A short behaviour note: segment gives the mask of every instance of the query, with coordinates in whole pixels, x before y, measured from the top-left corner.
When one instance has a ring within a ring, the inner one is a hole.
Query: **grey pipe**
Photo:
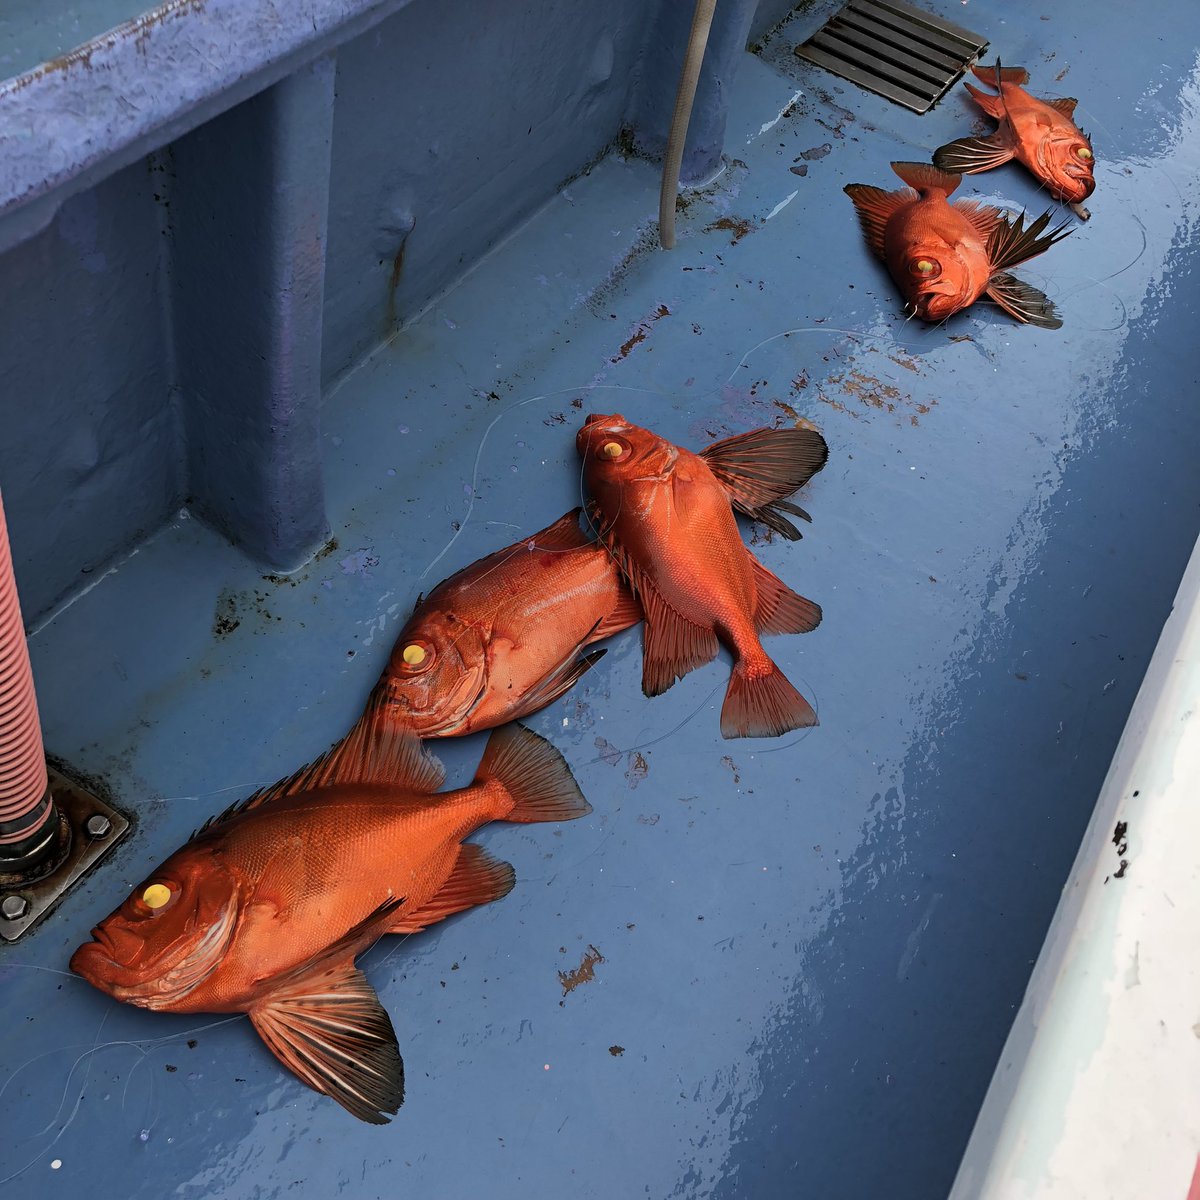
[[[683,153],[698,81],[716,5],[716,0],[697,0],[681,73],[667,144],[660,194],[659,216],[660,242],[664,249],[673,249],[676,243],[675,226],[675,210]]]

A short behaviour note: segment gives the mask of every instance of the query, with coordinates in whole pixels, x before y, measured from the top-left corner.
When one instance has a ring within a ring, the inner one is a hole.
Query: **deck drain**
[[[795,54],[841,77],[919,113],[925,112],[960,78],[969,62],[984,51],[988,39],[897,0],[852,0],[806,42],[796,47]]]

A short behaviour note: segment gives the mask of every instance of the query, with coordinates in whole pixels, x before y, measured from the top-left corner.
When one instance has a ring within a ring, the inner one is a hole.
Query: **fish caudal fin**
[[[1006,116],[1006,107],[1001,96],[988,93],[974,87],[969,83],[964,83],[965,88],[983,111],[989,116],[998,121],[1004,121]]]
[[[313,1089],[332,1098],[358,1118],[371,1124],[386,1124],[404,1100],[404,1069],[391,1020],[364,975],[353,966],[353,956],[388,929],[403,901],[393,898],[360,922],[312,962],[282,978],[270,994],[247,1012],[257,1032],[280,1061]]]
[[[894,213],[915,200],[913,193],[906,189],[888,191],[871,185],[859,184],[849,184],[842,189],[854,204],[865,239],[872,252],[881,259],[885,259],[885,233],[888,222]]]
[[[1021,213],[1013,220],[1002,220],[997,222],[987,243],[988,257],[993,270],[1000,271],[1026,261],[1044,252],[1071,232],[1070,223],[1065,221],[1048,232],[1044,232],[1049,224],[1053,213],[1048,210],[1026,227],[1024,223],[1025,213]]]
[[[757,598],[754,617],[756,630],[761,634],[781,634],[810,632],[820,624],[822,613],[820,606],[793,591],[751,554]]]
[[[895,161],[890,164],[897,175],[904,183],[920,192],[931,190],[939,190],[948,196],[956,190],[961,182],[961,175],[943,170],[930,163]]]
[[[793,686],[776,664],[764,655],[750,664],[741,658],[735,662],[721,713],[721,737],[728,739],[744,737],[775,737],[796,729],[818,725],[817,715],[810,704]]]
[[[1046,295],[1036,288],[1010,274],[1002,272],[991,276],[984,293],[1019,322],[1047,329],[1060,329],[1063,323],[1053,304]]]
[[[1015,145],[1006,127],[1002,127],[988,137],[969,137],[955,140],[940,147],[934,152],[933,161],[938,168],[964,174],[973,174],[987,171],[1010,161],[1015,156]]]
[[[972,66],[972,73],[981,81],[993,87],[998,88],[1001,82],[1019,85],[1025,85],[1029,80],[1029,73],[1024,67],[1001,67],[998,62],[995,66],[988,67],[977,64]]]
[[[789,540],[797,540],[803,535],[782,513],[786,512],[811,522],[807,513],[785,499],[803,486],[824,467],[828,458],[828,447],[822,435],[814,429],[761,429],[734,436],[712,444],[700,453],[730,496],[733,507],[738,511],[765,524]]]
[[[579,520],[582,511],[582,507],[576,507],[549,526],[518,544],[532,550],[560,551],[582,548],[591,544],[590,540],[580,527]]]
[[[591,807],[583,796],[563,756],[548,741],[522,726],[513,724],[496,731],[491,735],[475,778],[475,784],[497,782],[507,791],[514,807],[500,819],[523,823],[570,820],[591,813]]]
[[[515,883],[515,873],[511,864],[493,857],[482,847],[472,843],[461,845],[459,854],[449,878],[436,895],[421,908],[404,912],[400,920],[387,931],[393,934],[416,933],[456,913],[501,899],[511,891]]]

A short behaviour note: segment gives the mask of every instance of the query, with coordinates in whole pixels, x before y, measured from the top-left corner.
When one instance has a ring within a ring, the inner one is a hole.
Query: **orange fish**
[[[419,603],[396,643],[374,695],[386,701],[378,711],[414,729],[422,737],[460,736],[497,726],[542,709],[563,694],[606,652],[583,653],[586,647],[639,622],[642,613],[606,548],[586,538],[579,526],[580,509],[575,509],[541,532],[478,561],[441,583]]]
[[[820,434],[809,430],[758,430],[716,443],[697,455],[615,415],[590,415],[576,437],[586,483],[601,519],[600,535],[616,555],[645,612],[643,691],[653,697],[717,654],[719,640],[731,650],[735,660],[721,715],[722,737],[771,736],[818,723],[816,713],[763,650],[759,634],[808,632],[820,624],[821,609],[783,584],[747,550],[739,534],[733,509],[776,525],[786,524],[779,509],[807,518],[807,514],[783,500],[823,467],[829,452]]]
[[[935,151],[933,163],[948,171],[972,174],[988,170],[1016,158],[1057,198],[1075,206],[1090,196],[1095,188],[1093,151],[1089,139],[1072,121],[1077,99],[1041,100],[1030,95],[1019,86],[1028,82],[1028,72],[1023,68],[1001,68],[999,61],[994,68],[973,67],[976,77],[999,91],[996,96],[966,84],[967,90],[987,114],[999,122],[999,128],[987,137],[969,137],[948,143]]]
[[[532,822],[572,819],[590,811],[561,755],[541,738],[517,725],[493,733],[472,785],[435,796],[444,779],[443,767],[406,731],[363,722],[341,743],[311,765],[210,821],[91,932],[95,940],[78,947],[69,965],[89,982],[120,1001],[169,1012],[245,1012],[266,1044],[296,1076],[364,1121],[383,1124],[403,1100],[403,1067],[392,1023],[354,959],[384,933],[413,933],[464,909],[500,899],[514,886],[513,868],[462,838],[489,821]]]
[[[1025,228],[1023,213],[1011,222],[1000,210],[963,198],[951,204],[948,199],[962,179],[925,163],[892,162],[893,171],[910,187],[890,192],[863,184],[849,184],[843,189],[855,205],[869,247],[885,264],[906,301],[905,307],[925,321],[938,322],[964,309],[985,294],[1018,321],[1045,328],[1059,328],[1062,323],[1049,299],[1039,290],[1009,274],[1006,269],[1040,254],[1069,232],[1061,226],[1044,234],[1051,216],[1048,211]]]

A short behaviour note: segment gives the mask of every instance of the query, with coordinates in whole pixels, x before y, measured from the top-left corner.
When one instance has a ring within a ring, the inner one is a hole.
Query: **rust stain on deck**
[[[593,945],[589,945],[587,951],[584,955],[578,968],[569,972],[559,971],[558,977],[563,989],[564,996],[568,994],[581,984],[593,981],[596,964],[606,961],[600,951]]]

